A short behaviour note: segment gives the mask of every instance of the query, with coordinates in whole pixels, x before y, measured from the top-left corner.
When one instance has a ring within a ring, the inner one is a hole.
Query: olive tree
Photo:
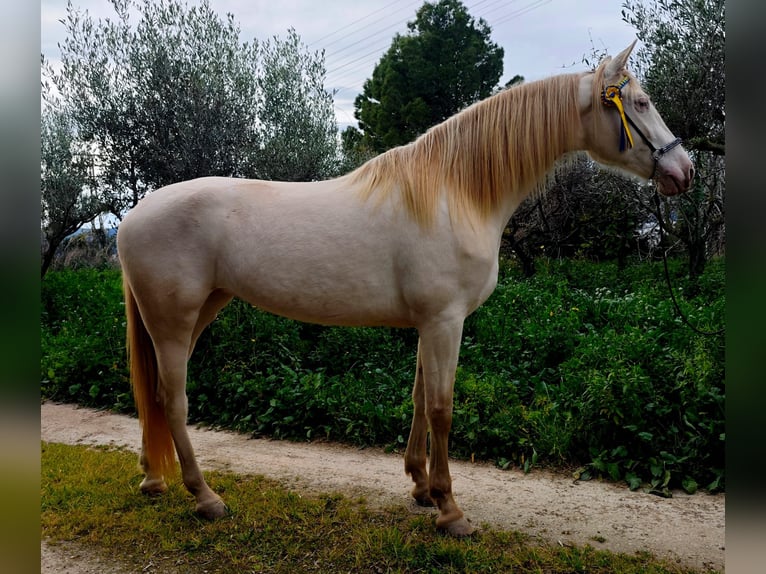
[[[623,19],[636,28],[643,45],[636,54],[637,64],[643,83],[660,113],[672,131],[683,139],[694,164],[696,174],[692,190],[679,199],[661,199],[653,210],[658,223],[673,239],[684,246],[689,256],[689,274],[694,277],[701,273],[709,256],[723,251],[724,242],[725,138],[725,0],[631,0],[624,3]]]
[[[336,174],[339,168],[339,146],[332,94],[323,88],[325,70],[323,57],[308,57],[302,52],[299,35],[291,28],[285,40],[274,38],[261,44],[260,51],[262,70],[258,80],[260,103],[258,107],[259,135],[260,146],[253,159],[254,175],[266,179],[293,181],[305,181],[324,178]]]
[[[332,174],[333,163],[327,160],[337,148],[332,97],[324,89],[324,55],[308,52],[292,29],[285,41],[277,38],[262,43],[241,41],[239,27],[232,13],[220,18],[205,0],[190,7],[178,0],[110,0],[116,17],[97,21],[69,3],[64,23],[68,35],[61,45],[61,67],[56,70],[44,61],[43,74],[70,108],[80,138],[93,147],[100,178],[110,210],[118,217],[151,190],[170,183],[208,175],[295,179],[319,179]]]
[[[73,120],[68,109],[44,106],[41,115],[41,277],[47,272],[61,243],[84,224],[94,219],[104,208],[103,203],[97,192],[93,175],[93,159],[87,148],[78,140]]]

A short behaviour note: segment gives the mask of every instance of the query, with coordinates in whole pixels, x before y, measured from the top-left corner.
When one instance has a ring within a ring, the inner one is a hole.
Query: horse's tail
[[[127,323],[126,342],[132,390],[143,434],[143,464],[166,477],[175,471],[174,445],[162,403],[158,400],[157,391],[159,377],[157,359],[154,346],[138,307],[135,297],[125,274],[123,274],[123,286]]]

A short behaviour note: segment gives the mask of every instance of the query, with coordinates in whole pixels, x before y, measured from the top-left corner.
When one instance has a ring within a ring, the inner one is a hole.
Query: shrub
[[[120,411],[130,410],[133,401],[130,393],[125,355],[125,320],[119,271],[112,270],[80,269],[48,272],[43,282],[41,293],[41,393],[44,398],[60,401],[73,402],[89,406],[113,408]]]
[[[542,262],[535,277],[525,278],[514,266],[504,265],[495,294],[466,321],[455,388],[451,451],[456,456],[495,460],[499,466],[544,464],[580,468],[580,477],[599,475],[627,481],[632,489],[644,485],[663,495],[672,487],[720,489],[724,487],[724,336],[701,336],[683,324],[670,301],[661,264],[638,264],[622,269],[611,263],[598,264],[569,260]],[[201,337],[188,368],[189,420],[282,438],[339,440],[356,444],[404,447],[412,417],[411,391],[418,334],[413,330],[370,328],[332,328],[303,324],[263,313],[235,299]],[[41,312],[42,346],[42,397],[125,411],[133,410],[124,357],[124,320],[119,271],[85,269],[49,272],[43,282]],[[672,283],[688,318],[703,329],[716,330],[724,323],[724,261],[711,261],[702,277],[692,284],[682,276],[683,263],[671,262]]]

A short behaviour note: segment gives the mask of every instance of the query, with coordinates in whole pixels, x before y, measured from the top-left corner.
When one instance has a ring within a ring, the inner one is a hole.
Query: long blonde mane
[[[417,222],[425,226],[433,221],[442,194],[447,193],[451,218],[485,219],[497,209],[504,196],[509,193],[527,194],[538,188],[561,156],[573,148],[580,133],[580,118],[578,108],[578,90],[580,74],[564,74],[514,87],[476,103],[430,129],[410,144],[392,149],[372,159],[353,172],[351,176],[365,199],[375,197],[379,202],[394,193],[399,193],[403,204]]]

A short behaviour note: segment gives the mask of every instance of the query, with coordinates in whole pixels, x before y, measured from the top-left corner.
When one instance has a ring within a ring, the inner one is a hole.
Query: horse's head
[[[693,176],[693,167],[688,155],[680,144],[681,140],[673,135],[634,76],[627,70],[626,63],[636,41],[615,57],[605,59],[594,72],[584,75],[580,87],[580,101],[586,149],[597,162],[617,167],[646,179],[656,179],[660,192],[666,195],[675,195],[689,190]]]

